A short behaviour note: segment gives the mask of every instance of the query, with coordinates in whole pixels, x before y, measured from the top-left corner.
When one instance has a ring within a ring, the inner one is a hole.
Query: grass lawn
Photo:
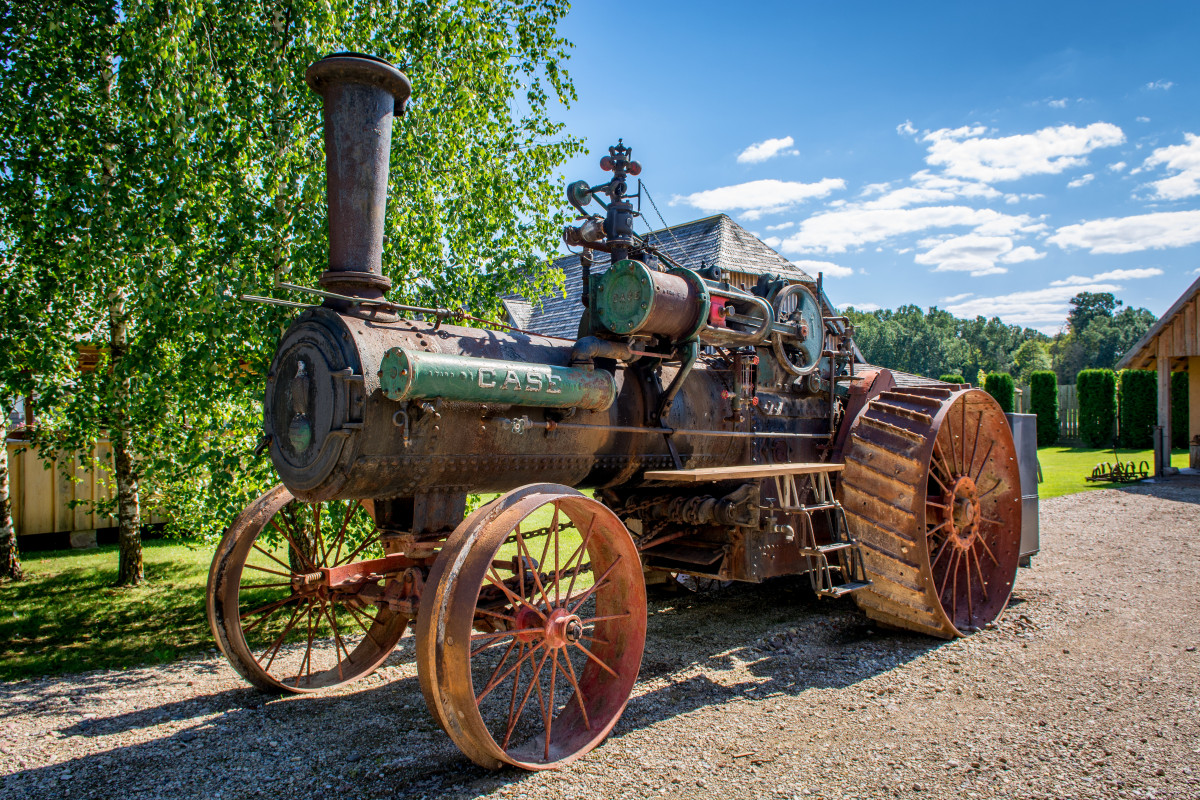
[[[157,540],[144,542],[144,561],[148,585],[132,589],[113,588],[118,558],[116,545],[90,550],[71,550],[23,554],[25,581],[0,583],[0,678],[5,680],[59,673],[172,661],[182,653],[214,647],[205,616],[204,595],[212,549],[208,546],[193,548],[179,541]]]
[[[1121,485],[1117,483],[1086,481],[1095,466],[1103,462],[1115,463],[1118,457],[1121,463],[1132,461],[1139,465],[1144,460],[1148,463],[1149,472],[1153,473],[1153,451],[1148,449],[1135,451],[1118,450],[1115,457],[1112,449],[1096,449],[1052,446],[1038,449],[1038,457],[1042,470],[1043,481],[1039,486],[1039,496],[1043,499],[1087,490],[1109,488]],[[1188,450],[1178,449],[1172,452],[1172,467],[1188,467]]]
[[[62,551],[26,554],[22,560],[28,577],[24,581],[0,583],[0,680],[104,668],[116,668],[171,661],[184,654],[214,647],[204,612],[204,596],[212,545],[193,547],[178,541],[146,541],[144,553],[148,585],[134,589],[112,588],[118,558],[115,545],[84,551]],[[1119,485],[1086,481],[1096,463],[1115,460],[1111,450],[1059,447],[1038,449],[1044,481],[1038,488],[1042,498]],[[570,529],[560,539],[563,558],[580,545],[579,532]],[[1151,451],[1119,451],[1120,461],[1153,462]],[[526,529],[549,524],[551,515],[545,509],[527,524]],[[1172,466],[1187,467],[1188,455],[1184,449],[1172,453]],[[507,544],[498,555],[504,560],[516,554],[516,544]],[[581,589],[591,584],[592,576],[584,575],[577,585]],[[539,550],[544,540],[530,542]]]

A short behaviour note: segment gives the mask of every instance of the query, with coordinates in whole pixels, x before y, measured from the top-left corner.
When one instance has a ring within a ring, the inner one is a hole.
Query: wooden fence
[[[1067,443],[1077,442],[1079,438],[1079,405],[1077,392],[1074,384],[1058,385],[1058,393],[1060,432],[1060,442]]]
[[[57,454],[49,469],[35,450],[22,440],[9,439],[6,443],[8,459],[12,515],[17,535],[22,536],[50,533],[91,531],[117,526],[116,518],[96,514],[93,509],[94,502],[109,500],[114,497],[115,485],[103,465],[111,463],[111,445],[105,441],[98,443],[89,457],[94,469],[86,470],[79,455]],[[70,468],[75,480],[63,474],[64,461],[71,458]],[[87,501],[73,506],[73,501]]]

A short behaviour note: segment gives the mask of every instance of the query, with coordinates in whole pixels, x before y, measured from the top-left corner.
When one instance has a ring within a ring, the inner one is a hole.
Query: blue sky
[[[883,3],[651,2],[620,4],[577,2],[561,29],[576,46],[569,65],[580,99],[560,116],[592,151],[563,170],[569,179],[600,180],[597,159],[621,136],[644,166],[643,177],[669,225],[723,211],[811,272],[822,269],[831,300],[861,308],[938,305],[964,317],[982,314],[1052,332],[1059,328],[1076,291],[1110,291],[1126,303],[1162,314],[1200,272],[1200,3]],[[647,205],[651,227],[661,226]]]

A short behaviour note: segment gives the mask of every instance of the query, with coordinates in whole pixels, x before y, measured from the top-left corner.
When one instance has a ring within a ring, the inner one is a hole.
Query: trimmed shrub
[[[1112,445],[1116,418],[1116,374],[1110,369],[1086,369],[1078,373],[1076,383],[1079,406],[1079,424],[1080,436],[1087,447],[1106,447]]]
[[[1172,447],[1187,449],[1189,445],[1188,435],[1189,425],[1188,372],[1177,372],[1172,374],[1171,393]]]
[[[1060,426],[1058,411],[1058,396],[1057,375],[1052,371],[1034,371],[1030,375],[1031,411],[1037,415],[1037,443],[1039,447],[1054,445],[1059,438]]]
[[[1013,413],[1015,406],[1015,384],[1011,375],[997,372],[987,374],[983,388],[987,393],[997,400],[1002,410],[1006,413]]]
[[[1120,371],[1118,396],[1119,410],[1119,440],[1122,447],[1132,449],[1143,449],[1152,447],[1154,428],[1157,416],[1157,377],[1154,371],[1128,369]]]
[[[965,378],[960,374],[944,374],[939,377],[939,381],[955,384],[966,384]]]

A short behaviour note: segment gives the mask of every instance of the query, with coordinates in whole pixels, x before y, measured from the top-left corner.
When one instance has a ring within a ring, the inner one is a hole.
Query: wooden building
[[[1171,372],[1183,371],[1188,372],[1190,468],[1200,469],[1200,279],[1197,279],[1141,339],[1118,362],[1117,369],[1155,369],[1158,374],[1158,418],[1155,437],[1155,475],[1164,475],[1170,468],[1171,413]]]

